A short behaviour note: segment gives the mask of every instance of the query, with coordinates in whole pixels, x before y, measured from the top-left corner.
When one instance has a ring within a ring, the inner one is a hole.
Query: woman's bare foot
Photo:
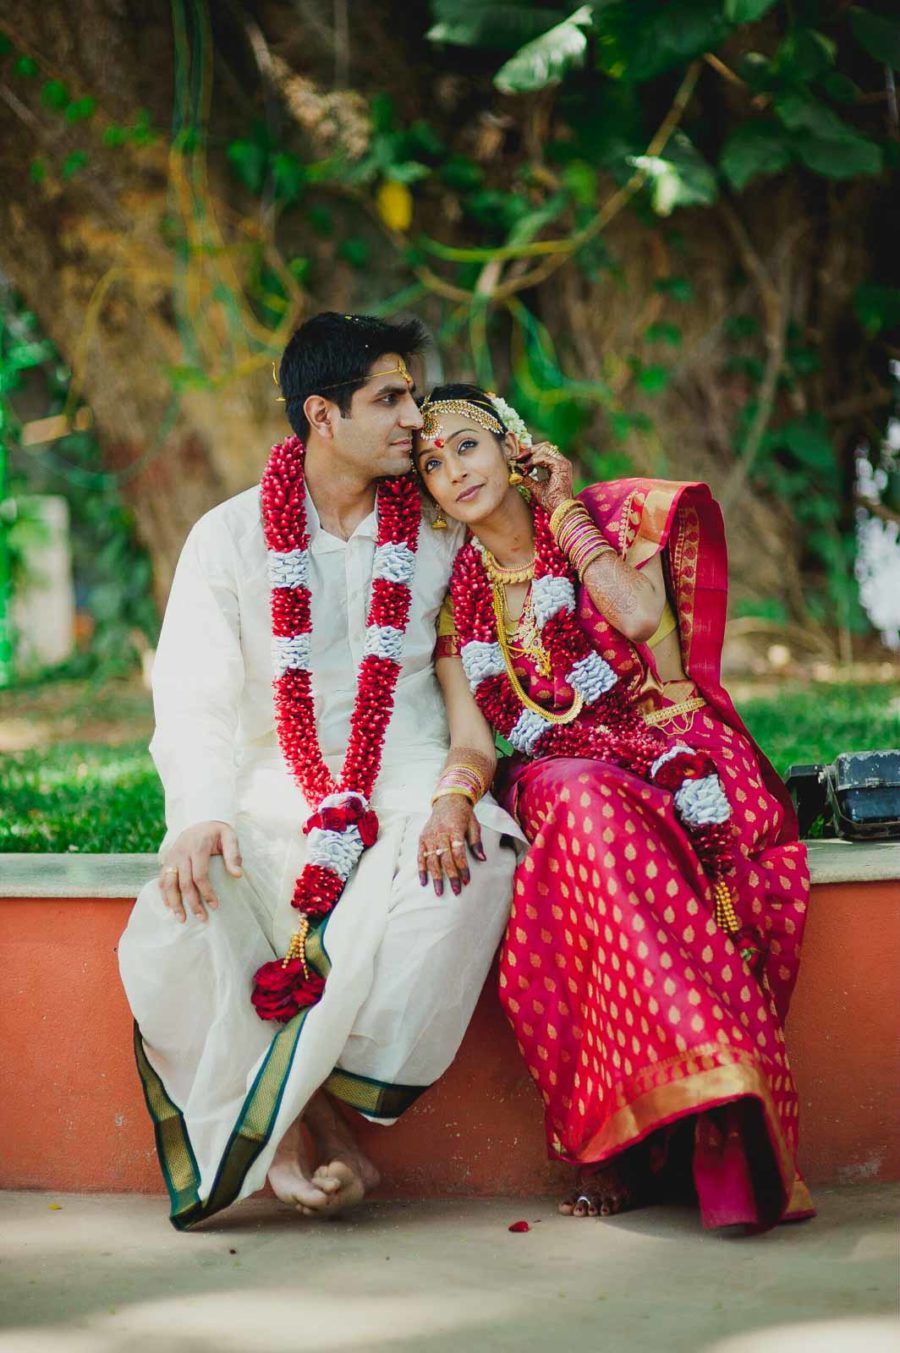
[[[558,1210],[562,1215],[578,1217],[593,1216],[611,1216],[629,1210],[633,1205],[632,1192],[625,1180],[623,1172],[615,1163],[584,1167],[577,1172],[575,1190],[559,1204]]]
[[[334,1179],[319,1179],[314,1181],[312,1169],[299,1121],[289,1128],[276,1149],[267,1177],[270,1184],[279,1200],[298,1209],[305,1215],[323,1211],[340,1186]]]
[[[311,1183],[326,1195],[324,1204],[311,1206],[307,1215],[335,1216],[360,1202],[379,1183],[380,1177],[376,1168],[358,1148],[346,1120],[321,1090],[308,1105],[305,1120],[313,1138],[318,1158],[323,1162],[314,1172]]]

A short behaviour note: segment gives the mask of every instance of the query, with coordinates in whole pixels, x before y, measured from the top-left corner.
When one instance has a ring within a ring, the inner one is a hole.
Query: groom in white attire
[[[391,1122],[446,1069],[458,1049],[507,918],[518,830],[487,793],[495,758],[484,724],[454,722],[454,746],[432,662],[436,620],[460,537],[457,529],[433,530],[423,514],[410,558],[408,619],[396,657],[399,673],[370,806],[377,815],[378,837],[350,868],[337,905],[309,935],[302,961],[325,992],[273,1023],[250,1004],[255,973],[289,953],[299,918],[291,900],[313,837],[302,831],[317,806],[301,793],[304,748],[274,709],[272,681],[293,662],[310,673],[317,751],[337,783],[352,734],[360,664],[371,648],[370,598],[379,572],[377,484],[381,478],[408,474],[413,432],[422,425],[407,364],[425,345],[422,326],[327,313],[312,318],[291,338],[280,366],[280,382],[289,422],[305,446],[300,487],[309,542],[304,567],[311,620],[301,660],[279,639],[273,673],[272,581],[258,486],[222,504],[197,522],[184,546],[165,616],[153,676],[156,729],[150,748],[165,788],[167,825],[160,876],[141,891],[120,946],[121,974],[136,1021],[135,1048],[176,1227],[184,1230],[270,1182],[279,1198],[308,1215],[329,1215],[358,1200],[378,1181],[330,1094],[377,1121]],[[308,1155],[301,1119],[309,1130],[315,1160]]]

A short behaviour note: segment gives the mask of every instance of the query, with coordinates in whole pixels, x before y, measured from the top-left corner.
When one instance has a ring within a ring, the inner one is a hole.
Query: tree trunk
[[[259,473],[269,446],[284,430],[270,372],[271,356],[231,329],[224,305],[214,295],[223,270],[214,254],[221,241],[215,219],[191,220],[197,197],[187,178],[192,168],[189,156],[170,156],[163,138],[151,144],[105,145],[110,127],[133,123],[137,108],[149,108],[153,125],[166,128],[172,113],[172,25],[167,4],[123,6],[111,0],[84,0],[76,6],[49,0],[0,15],[20,51],[33,52],[42,69],[32,81],[11,79],[7,61],[0,84],[0,266],[26,300],[72,370],[77,401],[90,405],[107,468],[121,476],[122,492],[153,561],[157,600],[164,602],[183,540],[192,523],[213,504],[249,486]],[[92,119],[72,125],[41,104],[40,87],[52,78],[64,81],[74,99],[90,92],[99,105]],[[66,156],[84,149],[88,163],[70,178],[65,175]],[[202,383],[201,371],[228,374],[221,387]],[[197,351],[185,350],[178,321],[185,321]],[[31,171],[35,160],[46,165],[46,176],[36,182]],[[214,196],[202,203],[208,213],[217,209]],[[240,288],[238,268],[230,283]]]

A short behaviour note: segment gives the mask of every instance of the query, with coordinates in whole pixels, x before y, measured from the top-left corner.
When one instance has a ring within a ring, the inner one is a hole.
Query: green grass
[[[0,824],[0,852],[144,852],[157,850],[164,831],[162,790],[144,741],[114,745],[70,743],[45,749],[7,754],[0,763],[0,803],[4,804]]]
[[[47,749],[8,753],[0,759],[0,852],[129,852],[156,851],[164,831],[162,791],[143,740],[112,746],[87,742],[53,744]],[[782,775],[792,763],[830,761],[841,751],[900,747],[900,684],[871,686],[786,683],[771,692],[743,694],[738,706],[748,725]]]
[[[871,685],[810,683],[801,687],[787,684],[774,695],[750,696],[738,702],[739,711],[756,739],[783,776],[791,764],[831,762],[841,752],[900,748],[900,685]]]

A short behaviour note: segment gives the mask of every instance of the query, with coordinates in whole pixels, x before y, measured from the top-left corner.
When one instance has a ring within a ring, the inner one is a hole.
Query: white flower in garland
[[[497,413],[507,429],[515,435],[520,445],[524,447],[529,447],[533,445],[533,440],[521,415],[504,399],[493,392],[488,391],[487,394]]]

